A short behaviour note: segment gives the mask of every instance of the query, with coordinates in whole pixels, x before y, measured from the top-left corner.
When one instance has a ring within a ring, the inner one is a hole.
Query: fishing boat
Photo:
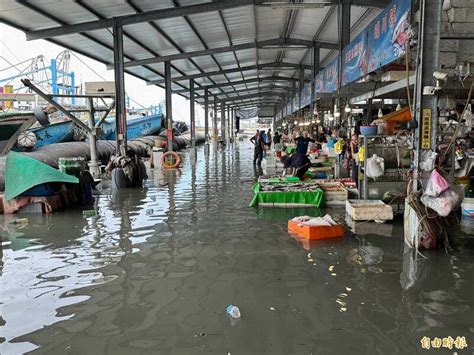
[[[65,121],[53,123],[45,127],[41,126],[37,128],[29,129],[36,135],[37,141],[34,148],[42,147],[51,144],[56,143],[73,141],[74,135],[74,128],[76,127],[73,121]]]
[[[127,118],[127,139],[132,139],[142,137],[142,136],[153,135],[160,133],[164,127],[164,115],[160,112],[156,114],[143,116],[144,115],[132,115]],[[107,118],[102,125],[102,138],[109,140],[116,140],[116,125],[115,118]]]

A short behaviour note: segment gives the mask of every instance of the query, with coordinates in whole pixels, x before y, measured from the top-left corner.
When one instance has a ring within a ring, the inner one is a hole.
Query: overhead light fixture
[[[399,102],[396,107],[396,111],[401,110],[401,105]]]
[[[334,119],[334,116],[330,115],[329,117],[328,115],[328,120],[331,121],[335,120]]]
[[[345,111],[346,113],[350,113],[351,111],[351,109],[348,103],[347,103],[345,107]]]
[[[323,7],[331,5],[331,2],[325,1],[318,1],[299,3],[293,3],[281,1],[267,1],[269,2],[264,2],[260,5],[270,7],[273,9],[316,9],[323,8]]]
[[[380,117],[378,118],[383,117],[383,112],[381,108],[379,108],[378,113],[378,117]]]
[[[312,120],[312,124],[315,124],[317,122],[314,120]]]
[[[338,118],[339,116],[340,118],[340,112],[339,111],[335,111],[334,113],[334,117]]]
[[[297,119],[296,121],[295,119],[294,124],[297,125],[298,123]]]

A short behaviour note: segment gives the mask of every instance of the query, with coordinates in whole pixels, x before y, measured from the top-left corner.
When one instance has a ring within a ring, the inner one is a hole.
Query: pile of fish
[[[308,192],[316,190],[320,186],[316,183],[284,183],[280,184],[276,183],[270,184],[260,183],[260,191],[263,192]]]

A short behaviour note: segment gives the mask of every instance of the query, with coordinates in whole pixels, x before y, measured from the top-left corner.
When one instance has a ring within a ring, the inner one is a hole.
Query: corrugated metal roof
[[[226,70],[266,63],[285,62],[297,65],[311,65],[311,54],[309,50],[290,50],[255,48],[256,41],[272,40],[282,37],[311,41],[320,41],[337,44],[338,40],[337,11],[331,6],[315,9],[274,9],[249,4],[210,12],[194,13],[184,17],[175,17],[124,26],[124,47],[125,61],[145,59],[216,48],[246,44],[253,44],[254,48],[250,48],[182,59],[172,61],[172,77]],[[149,11],[209,3],[210,0],[81,0],[74,1],[38,0],[19,2],[11,0],[1,0],[0,5],[0,20],[26,32],[135,14]],[[240,72],[232,72],[195,79],[197,94],[202,95],[201,87],[209,87],[212,93],[245,96],[246,90],[258,97],[258,87],[269,88],[272,82],[259,82],[254,80],[276,75],[297,78],[300,71],[296,68],[273,69],[253,69]],[[97,29],[78,34],[68,34],[52,38],[55,43],[108,64],[113,62],[113,35],[110,29]],[[127,72],[148,81],[163,79],[165,65],[161,62],[126,68]],[[353,33],[358,33],[380,10],[351,6],[351,24]],[[333,50],[321,48],[321,59],[324,65],[335,54]],[[182,90],[189,87],[189,80],[173,82],[172,90]],[[213,86],[230,82],[239,82],[251,79],[249,83],[213,88]],[[292,86],[291,81],[277,81],[273,87],[283,85]],[[188,96],[188,92],[181,92],[183,96]],[[311,74],[306,69],[306,78]],[[238,94],[229,94],[239,90]]]

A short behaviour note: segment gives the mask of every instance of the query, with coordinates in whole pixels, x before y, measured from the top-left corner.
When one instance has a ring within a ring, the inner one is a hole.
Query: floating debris
[[[346,306],[347,304],[339,299],[336,299],[336,302],[342,306]]]
[[[272,311],[275,311],[275,308],[274,307],[270,307],[271,312]]]
[[[341,307],[340,310],[340,312],[346,312],[347,310],[347,308],[345,307]]]
[[[348,287],[345,287],[346,291],[350,292],[352,289]]]
[[[338,274],[334,273],[331,273],[331,276],[336,276]]]
[[[329,266],[328,270],[330,271],[328,272],[332,272],[334,270],[334,266]]]

